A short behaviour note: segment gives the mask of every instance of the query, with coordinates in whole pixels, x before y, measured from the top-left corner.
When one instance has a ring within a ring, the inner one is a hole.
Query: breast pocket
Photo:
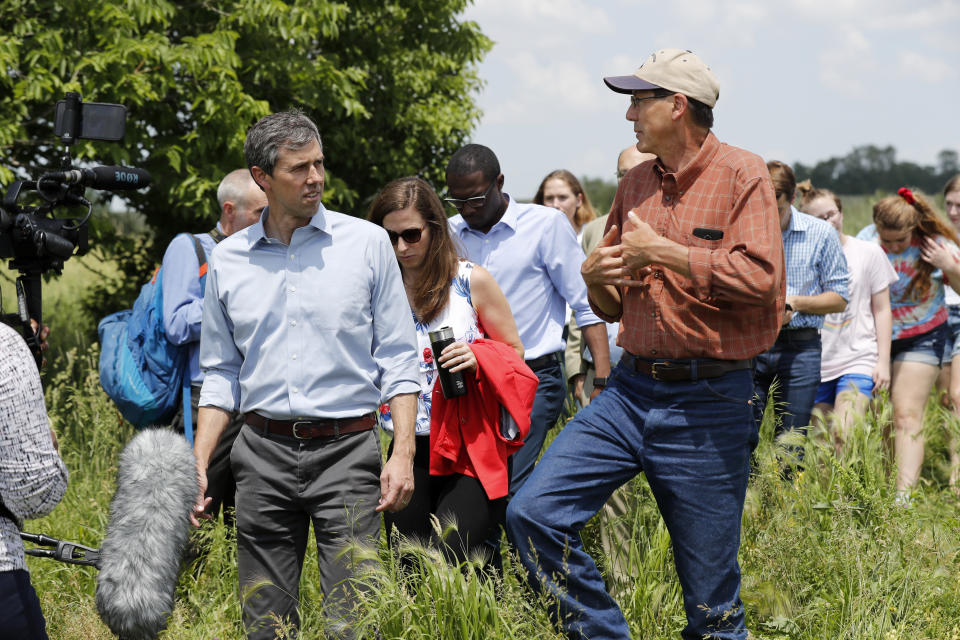
[[[699,226],[688,229],[685,235],[688,246],[715,249],[723,247],[725,238],[725,231],[722,227],[708,226]]]

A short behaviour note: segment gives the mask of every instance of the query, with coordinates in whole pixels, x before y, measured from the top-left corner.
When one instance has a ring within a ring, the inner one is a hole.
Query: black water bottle
[[[444,396],[448,399],[458,397],[466,394],[467,390],[462,372],[452,372],[439,363],[439,358],[444,348],[455,342],[452,327],[444,326],[428,334],[437,368],[438,376]]]

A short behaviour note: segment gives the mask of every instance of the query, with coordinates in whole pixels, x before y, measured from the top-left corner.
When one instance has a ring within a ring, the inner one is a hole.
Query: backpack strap
[[[202,245],[195,235],[189,233],[189,235],[193,242],[199,267],[198,273],[201,279],[206,275],[208,267],[205,252]]]
[[[191,381],[187,375],[184,374],[182,384],[182,406],[184,422],[184,433],[185,437],[192,447],[194,443],[194,427],[192,419],[191,386]],[[189,234],[193,241],[199,267],[198,272],[201,285],[201,291],[203,291],[208,267],[205,251],[198,238],[194,234]],[[216,236],[211,235],[216,241]]]
[[[217,244],[223,240],[227,237],[221,230],[215,227],[208,232],[208,233],[214,240]]]

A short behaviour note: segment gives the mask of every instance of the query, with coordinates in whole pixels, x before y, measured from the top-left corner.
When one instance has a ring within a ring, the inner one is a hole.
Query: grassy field
[[[876,411],[861,417],[842,457],[837,457],[826,433],[813,430],[807,443],[806,468],[791,484],[780,480],[777,459],[783,448],[772,441],[773,424],[770,415],[763,425],[743,521],[743,597],[752,634],[757,639],[861,639],[960,640],[960,509],[947,485],[946,438],[959,427],[933,402],[926,413],[927,456],[913,507],[895,506],[886,435],[890,405],[881,398]],[[104,265],[82,265],[72,258],[64,275],[46,286],[46,315],[55,335],[45,382],[47,404],[72,479],[66,497],[49,517],[27,523],[27,530],[98,547],[105,533],[119,452],[133,433],[100,389],[97,374],[97,347],[90,339],[90,321],[76,316],[73,299]],[[356,605],[365,629],[379,628],[384,638],[476,639],[559,638],[550,628],[542,603],[528,593],[508,557],[503,582],[479,581],[472,568],[451,569],[429,550],[411,549],[425,558],[417,588],[398,577],[398,564],[382,547],[365,552],[377,560],[362,579],[372,588]],[[628,531],[626,561],[631,579],[613,586],[636,639],[676,638],[685,622],[668,536],[643,477],[628,484],[633,506],[620,524]],[[207,549],[206,555],[181,572],[175,609],[164,639],[242,639],[234,546],[222,523],[201,529],[197,541]],[[50,637],[57,640],[105,640],[112,637],[97,616],[94,603],[96,571],[31,557],[31,575],[47,618]],[[309,551],[301,588],[304,639],[323,639],[315,551]],[[870,198],[844,198],[847,231],[854,233],[869,220]],[[584,532],[584,542],[603,569],[611,564],[600,545],[600,520],[594,519]],[[12,285],[0,280],[7,302]]]

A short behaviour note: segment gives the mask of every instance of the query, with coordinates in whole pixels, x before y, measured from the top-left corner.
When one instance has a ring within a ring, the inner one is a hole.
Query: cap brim
[[[611,90],[619,93],[630,94],[635,91],[642,90],[654,90],[662,87],[643,80],[634,75],[626,75],[624,76],[612,76],[603,78],[605,83]]]

